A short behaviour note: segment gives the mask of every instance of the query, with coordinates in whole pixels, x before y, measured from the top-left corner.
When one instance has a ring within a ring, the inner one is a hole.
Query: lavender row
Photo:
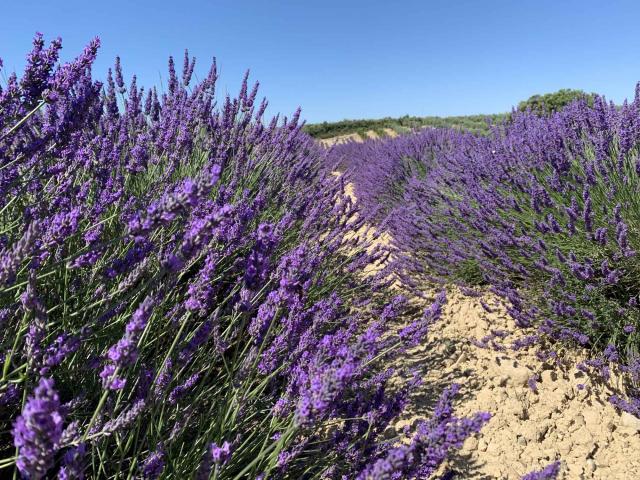
[[[591,104],[578,100],[552,116],[539,116],[530,112],[513,112],[509,120],[484,137],[448,130],[417,132],[409,138],[365,142],[363,146],[352,144],[333,150],[332,161],[339,161],[347,151],[356,163],[343,162],[343,168],[363,168],[361,194],[371,218],[381,218],[395,240],[398,250],[405,253],[402,267],[417,285],[455,281],[467,287],[487,287],[507,300],[510,313],[521,327],[537,327],[539,334],[514,347],[545,346],[540,358],[558,359],[557,346],[568,344],[589,349],[593,356],[578,367],[608,380],[612,367],[626,375],[626,385],[609,399],[618,407],[640,417],[640,334],[640,265],[638,261],[640,217],[640,165],[638,145],[640,141],[640,86],[633,101],[617,106],[597,96]]]
[[[37,34],[23,75],[11,74],[0,92],[0,473],[32,479],[133,478],[421,478],[434,472],[449,452],[488,420],[484,413],[463,420],[454,416],[450,406],[457,387],[446,390],[432,418],[402,439],[384,437],[388,426],[402,411],[419,378],[392,388],[391,376],[412,377],[387,367],[407,348],[420,342],[429,324],[439,317],[443,296],[423,314],[387,293],[389,267],[367,280],[359,274],[365,265],[385,261],[388,252],[370,247],[355,234],[366,220],[330,173],[324,151],[302,132],[298,112],[291,118],[263,120],[267,101],[258,101],[258,85],[250,87],[246,77],[237,96],[216,100],[216,61],[203,81],[192,82],[195,62],[186,52],[181,73],[169,59],[167,91],[138,87],[135,75],[127,84],[118,59],[103,85],[90,76],[100,42],[96,38],[75,61],[59,66],[60,39],[48,44]],[[415,321],[396,335],[389,335],[389,324],[410,314]]]

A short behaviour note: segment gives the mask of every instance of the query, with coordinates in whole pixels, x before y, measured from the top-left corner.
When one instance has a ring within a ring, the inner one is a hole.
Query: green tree
[[[540,95],[533,95],[528,99],[519,103],[518,108],[519,111],[524,111],[528,109],[540,115],[548,115],[563,109],[567,105],[578,99],[585,98],[591,106],[593,100],[594,94],[587,93],[581,90],[567,89],[561,89],[556,92]]]

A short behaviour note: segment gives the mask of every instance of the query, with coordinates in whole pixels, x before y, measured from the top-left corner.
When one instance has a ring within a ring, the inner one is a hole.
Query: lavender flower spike
[[[561,461],[557,461],[552,463],[543,469],[538,471],[534,471],[527,474],[522,477],[521,480],[555,480],[560,472]]]
[[[63,465],[58,473],[58,480],[84,480],[86,477],[84,473],[86,466],[86,444],[82,443],[78,446],[71,449],[64,454],[63,461]]]
[[[60,411],[59,395],[54,388],[54,380],[46,378],[41,378],[33,396],[28,399],[21,414],[15,422],[13,430],[14,444],[19,450],[16,465],[23,476],[32,480],[43,478],[54,463],[54,457],[59,447],[58,443],[62,435],[64,419]]]
[[[165,465],[165,459],[164,461],[165,454],[161,446],[158,446],[157,450],[153,452],[147,457],[143,463],[142,468],[142,478],[145,480],[154,480],[158,478],[162,473],[164,469]]]

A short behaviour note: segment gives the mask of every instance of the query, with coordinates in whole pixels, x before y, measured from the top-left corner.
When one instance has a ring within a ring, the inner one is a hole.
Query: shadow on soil
[[[412,427],[419,421],[429,419],[442,392],[454,382],[463,385],[457,397],[454,406],[474,397],[476,393],[482,386],[478,380],[472,375],[473,371],[469,369],[458,368],[454,366],[457,360],[467,348],[468,342],[464,337],[457,340],[445,339],[429,336],[426,343],[408,351],[401,361],[407,372],[415,372],[422,378],[431,377],[411,395],[410,407],[399,419],[405,422],[413,420]],[[453,451],[447,460],[448,471],[437,480],[496,480],[479,472],[483,464],[472,459],[470,454],[463,454]],[[443,373],[439,376],[432,376],[434,371]]]

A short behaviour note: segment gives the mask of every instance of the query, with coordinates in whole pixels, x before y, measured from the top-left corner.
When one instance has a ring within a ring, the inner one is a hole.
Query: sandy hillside
[[[594,479],[623,480],[640,478],[640,420],[628,414],[619,414],[606,400],[613,392],[607,387],[593,382],[574,367],[587,355],[579,352],[565,353],[561,368],[539,360],[534,349],[516,351],[510,348],[515,340],[531,333],[517,327],[500,300],[488,294],[481,298],[465,296],[451,286],[441,320],[433,326],[426,343],[409,351],[399,366],[418,371],[424,380],[423,386],[413,395],[407,412],[389,433],[392,437],[401,434],[403,427],[429,416],[440,392],[453,382],[463,385],[455,409],[460,416],[488,410],[493,417],[478,435],[466,441],[463,448],[442,469],[456,472],[455,479],[518,479],[524,474],[558,460],[563,462],[560,479]],[[537,374],[536,392],[527,384]],[[355,199],[353,186],[347,184],[346,193]],[[378,241],[388,244],[392,239],[385,233]],[[494,336],[485,349],[481,344],[489,336]],[[585,384],[586,388],[579,390],[577,384]],[[481,301],[492,311],[487,312]]]
[[[350,141],[361,142],[363,141],[362,137],[356,133],[344,135],[318,140],[320,144],[326,147],[330,147],[334,145],[339,144],[345,143]]]
[[[386,135],[392,138],[394,138],[398,136],[398,133],[394,130],[390,128],[384,128],[382,129],[386,134]]]
[[[357,133],[342,135],[334,137],[319,140],[319,143],[326,147],[330,147],[334,145],[349,142],[349,141],[362,142],[365,140],[361,135]],[[383,128],[382,130],[386,135],[388,137],[394,138],[398,136],[397,132],[390,128]],[[380,135],[373,130],[369,130],[365,132],[367,139],[379,139]]]

